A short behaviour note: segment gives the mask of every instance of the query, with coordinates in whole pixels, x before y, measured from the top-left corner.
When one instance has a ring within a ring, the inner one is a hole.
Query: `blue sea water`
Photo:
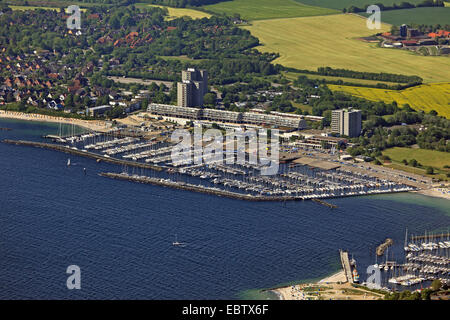
[[[0,299],[240,299],[251,289],[268,288],[301,280],[320,278],[337,271],[340,267],[338,249],[348,249],[357,261],[363,281],[366,266],[375,262],[374,248],[388,237],[393,238],[396,244],[393,249],[394,255],[400,257],[406,227],[412,233],[418,234],[427,231],[446,231],[450,225],[450,207],[448,201],[414,194],[398,194],[347,198],[328,200],[340,207],[333,210],[310,201],[278,203],[253,203],[155,186],[112,180],[98,176],[99,172],[121,170],[116,166],[97,162],[86,158],[70,156],[73,166],[66,168],[68,154],[37,148],[0,144]],[[42,140],[42,134],[57,134],[58,124],[36,123],[0,119],[0,127],[10,127],[13,131],[0,131],[0,139]],[[68,290],[66,286],[66,268],[73,263],[81,268],[81,290]],[[175,233],[180,242],[187,242],[185,247],[172,247]]]

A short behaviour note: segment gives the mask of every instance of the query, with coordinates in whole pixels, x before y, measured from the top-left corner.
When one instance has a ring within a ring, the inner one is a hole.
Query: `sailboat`
[[[174,246],[183,246],[186,244],[184,243],[178,242],[177,237],[177,235],[175,235],[175,241],[171,244]]]
[[[406,252],[410,250],[410,248],[408,246],[407,241],[407,237],[408,231],[406,227],[405,241],[404,244],[404,249]]]

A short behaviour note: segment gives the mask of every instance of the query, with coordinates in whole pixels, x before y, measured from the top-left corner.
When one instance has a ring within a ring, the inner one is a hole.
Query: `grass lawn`
[[[320,67],[342,68],[370,72],[382,72],[420,76],[427,82],[448,82],[450,78],[449,57],[421,56],[401,50],[380,48],[373,44],[360,41],[356,38],[373,35],[374,31],[366,28],[366,19],[358,15],[344,14],[328,15],[328,16],[264,20],[254,21],[251,26],[245,26],[254,36],[258,37],[263,45],[258,47],[260,51],[280,53],[280,57],[273,62],[300,69],[315,70]],[[382,24],[382,29],[376,32],[390,31],[390,25]]]
[[[443,168],[445,164],[450,166],[450,153],[424,149],[417,149],[401,147],[397,147],[393,148],[387,149],[381,153],[390,157],[393,162],[386,166],[418,174],[425,175],[426,167],[430,166],[438,170],[435,175],[428,175],[438,178],[446,179],[445,173],[450,172],[450,169]],[[405,158],[408,162],[413,159],[417,160],[424,168],[415,168],[411,166],[406,166],[401,161]]]
[[[187,16],[188,16],[194,19],[208,18],[212,15],[201,11],[200,11],[192,9],[180,8],[175,8],[164,6],[147,4],[145,3],[136,3],[135,6],[139,8],[152,7],[168,8],[169,17],[168,15],[167,20],[172,20],[180,17]]]
[[[347,86],[332,85],[328,85],[331,90],[347,92],[353,95],[375,101],[382,101],[389,102],[396,101],[398,105],[408,104],[413,108],[419,110],[423,110],[427,112],[434,110],[440,115],[450,118],[450,82],[445,83],[429,84],[414,87],[399,91],[393,90]]]
[[[423,8],[419,8],[396,10],[385,11],[381,13],[381,20],[385,23],[394,24],[392,25],[413,24],[411,23],[431,25],[439,24],[443,25],[450,24],[450,7],[425,7]],[[360,14],[364,16],[369,16],[365,12]]]
[[[286,18],[312,16],[332,14],[337,12],[336,10],[306,5],[292,0],[233,0],[201,7],[207,10],[219,14],[226,14],[231,16],[236,13],[240,14],[241,18],[248,20],[256,20],[280,18]]]
[[[182,62],[188,62],[193,64],[197,64],[208,60],[206,59],[193,59],[188,57],[188,56],[183,55],[181,56],[159,56],[159,58],[161,58],[167,61],[174,60],[178,60]]]
[[[396,147],[394,148],[383,150],[383,155],[387,155],[392,159],[392,163],[385,163],[384,166],[391,168],[434,178],[439,178],[443,180],[448,180],[446,174],[450,172],[450,169],[444,168],[444,165],[450,165],[450,153],[431,150],[422,149],[402,148]],[[423,167],[421,168],[404,165],[401,161],[404,159],[409,160],[416,159]],[[426,167],[433,167],[436,173],[431,175],[426,174]]]
[[[292,102],[292,105],[297,108],[303,111],[308,111],[310,115],[311,113],[312,115],[312,106],[308,105],[305,105],[300,103]]]

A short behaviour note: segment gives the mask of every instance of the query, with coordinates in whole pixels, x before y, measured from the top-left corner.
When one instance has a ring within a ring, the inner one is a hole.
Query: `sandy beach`
[[[58,117],[39,114],[8,111],[0,110],[0,118],[14,119],[30,121],[34,121],[49,122],[70,124],[74,124],[81,127],[91,130],[98,131],[105,131],[110,128],[105,121],[97,120],[85,120],[70,118]]]
[[[435,187],[428,189],[424,189],[416,191],[413,192],[433,197],[443,198],[449,200],[450,200],[450,187],[448,186],[444,186],[446,187]]]
[[[342,270],[315,283],[307,283],[287,286],[271,290],[279,296],[280,300],[358,300],[377,300],[383,297],[381,294],[374,293],[368,290],[361,288],[356,288],[346,281],[345,272]]]

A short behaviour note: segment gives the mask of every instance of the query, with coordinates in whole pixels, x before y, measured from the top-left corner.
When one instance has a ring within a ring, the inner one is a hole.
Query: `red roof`
[[[417,41],[415,40],[405,40],[401,42],[404,44],[417,44]]]
[[[433,38],[436,37],[446,37],[450,36],[450,31],[440,30],[439,30],[435,33],[429,33],[428,36]]]

